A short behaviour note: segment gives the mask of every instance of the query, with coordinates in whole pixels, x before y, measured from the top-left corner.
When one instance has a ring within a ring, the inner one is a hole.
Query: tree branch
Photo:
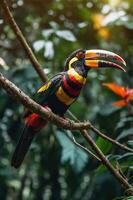
[[[3,76],[1,72],[0,75],[0,83],[1,85],[7,92],[9,94],[14,98],[18,100],[25,106],[29,108],[32,112],[34,112],[38,114],[43,118],[46,118],[52,122],[59,126],[61,126],[65,129],[76,130],[80,130],[85,139],[86,139],[92,148],[96,153],[99,158],[100,158],[102,162],[110,171],[116,178],[125,188],[129,190],[130,194],[132,193],[133,195],[133,189],[131,185],[129,184],[127,180],[122,177],[120,173],[116,170],[106,158],[99,148],[97,146],[93,140],[89,135],[85,129],[89,128],[90,127],[90,123],[89,122],[81,123],[76,123],[70,120],[65,120],[62,118],[56,115],[49,109],[44,108],[35,102],[31,99],[23,92],[10,81]]]
[[[34,112],[38,114],[43,118],[47,118],[53,122],[54,123],[61,126],[66,129],[76,129],[80,130],[82,134],[88,142],[89,144],[92,148],[97,154],[101,160],[102,162],[117,179],[126,189],[128,189],[130,194],[133,194],[133,189],[126,179],[124,179],[121,175],[111,164],[106,158],[105,156],[98,147],[93,140],[89,135],[87,131],[82,129],[84,129],[91,128],[94,132],[98,134],[99,131],[88,122],[82,123],[76,123],[72,121],[68,120],[65,120],[51,112],[49,109],[43,108],[31,99],[12,83],[8,80],[4,78],[2,74],[0,74],[0,82],[3,88],[14,97],[17,99],[24,105]],[[47,78],[41,67],[28,44],[25,39],[22,33],[16,23],[10,11],[7,3],[6,0],[0,0],[0,2],[5,14],[5,16],[18,39],[21,43],[33,66],[43,82],[45,82]],[[104,139],[107,139],[107,136],[104,135]],[[103,137],[103,133],[102,135],[100,131],[100,136]],[[112,139],[111,138],[110,143]],[[128,146],[126,149],[127,150]]]
[[[123,178],[123,176],[119,173],[120,172],[113,167],[113,166],[105,156],[95,143],[88,133],[87,130],[81,130],[82,134],[84,137],[88,142],[91,146],[93,150],[97,153],[98,157],[102,160],[102,162],[108,169],[116,178],[123,186],[124,187],[127,189],[127,193],[133,195],[133,189],[132,185],[129,184],[127,179]]]
[[[133,189],[132,185],[129,184],[127,179],[123,177],[117,169],[115,169],[108,159],[107,159],[103,153],[93,140],[88,133],[87,130],[80,130],[81,133],[88,142],[94,151],[100,159],[103,165],[107,166],[106,167],[116,178],[127,190],[127,194],[132,195],[133,195]],[[90,125],[90,129],[92,129],[95,133],[100,132],[99,136],[100,135],[101,137],[101,134],[105,136],[104,134],[103,134],[98,130],[91,124]],[[77,121],[80,121],[72,114],[69,110],[69,114]]]
[[[87,153],[90,155],[91,155],[96,159],[101,162],[101,159],[94,154],[91,150],[85,147],[76,141],[75,137],[74,137],[72,133],[72,136],[69,136],[67,133],[68,138],[77,146],[82,149]]]
[[[48,79],[47,78],[35,56],[28,44],[20,29],[15,21],[11,12],[8,5],[6,0],[0,0],[0,5],[2,8],[4,12],[5,18],[8,22],[15,34],[20,42],[22,46],[25,51],[26,55],[27,55],[31,62],[34,67],[34,68],[39,75],[42,81],[44,82]]]
[[[117,145],[119,147],[124,150],[128,151],[133,152],[133,149],[130,148],[122,144],[121,144],[117,141],[109,137],[104,134],[99,130],[96,128],[90,123],[90,127],[89,128],[99,136],[105,139],[113,144]],[[67,111],[68,113],[75,121],[80,122],[77,118],[77,117],[73,115],[74,114],[69,111]]]
[[[96,128],[91,124],[90,125],[90,129],[94,132],[101,137],[105,139],[113,144],[117,145],[119,147],[124,150],[128,151],[133,152],[133,149],[130,148],[122,144],[121,144],[117,141],[109,137],[104,134],[99,130]]]
[[[9,94],[14,98],[16,99],[33,112],[37,113],[38,114],[43,118],[47,119],[52,122],[59,126],[61,126],[65,129],[76,130],[86,129],[90,127],[90,122],[86,122],[76,123],[71,120],[67,119],[64,119],[53,113],[50,109],[50,108],[43,107],[38,104],[29,97],[10,81],[3,76],[1,72],[0,74],[0,83],[1,85],[7,92]]]
[[[40,77],[43,82],[46,82],[47,78],[46,74],[45,74],[37,60],[32,50],[29,46],[23,34],[15,21],[15,20],[12,14],[6,1],[7,0],[1,0],[1,4],[5,14],[5,16],[7,19],[12,29],[20,42],[23,47],[23,48],[28,56],[34,68]],[[123,149],[128,151],[133,152],[133,150],[131,148],[124,146],[126,145],[121,144],[117,141],[107,136],[97,129],[90,123],[90,127],[92,131],[93,131],[98,135],[103,138]]]

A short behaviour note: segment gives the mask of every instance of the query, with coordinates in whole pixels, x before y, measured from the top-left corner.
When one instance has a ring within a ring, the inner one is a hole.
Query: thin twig
[[[101,159],[96,156],[91,150],[85,147],[76,141],[75,137],[73,135],[71,131],[71,138],[67,133],[67,137],[76,145],[80,148],[84,150],[86,152],[90,154],[88,155],[91,155],[99,161],[101,162]],[[67,130],[67,132],[68,132],[68,131]]]
[[[121,144],[117,141],[109,137],[104,134],[99,130],[96,128],[91,124],[90,125],[90,129],[96,133],[96,134],[105,139],[113,144],[117,145],[119,147],[124,150],[128,151],[133,152],[133,149],[130,148],[122,144]]]
[[[99,157],[98,157],[90,150],[82,145],[76,141],[75,137],[73,135],[73,139],[72,137],[74,143],[79,147],[84,150],[84,151],[88,153],[98,160],[99,161],[101,162],[101,158],[100,160]]]
[[[127,179],[123,178],[123,177],[113,166],[110,162],[105,156],[95,143],[86,130],[81,130],[82,134],[84,137],[88,142],[91,146],[93,150],[97,153],[98,157],[102,160],[102,162],[109,170],[116,178],[126,189],[128,189],[129,194],[132,194],[133,196],[133,189],[132,185],[129,184]]]
[[[0,5],[2,8],[4,12],[5,16],[5,18],[8,22],[15,34],[20,42],[22,46],[25,51],[26,55],[27,55],[31,62],[34,67],[34,68],[39,75],[42,81],[44,82],[48,79],[47,78],[45,74],[44,72],[43,74],[43,69],[42,69],[33,52],[29,46],[27,42],[20,29],[15,21],[13,16],[10,10],[6,0],[0,0]]]
[[[29,57],[30,60],[33,65],[33,66],[37,72],[43,82],[45,82],[47,79],[47,77],[42,69],[35,56],[33,52],[29,46],[16,22],[15,21],[7,3],[6,0],[1,0],[3,9],[4,9],[5,14],[8,19],[8,21],[14,32],[18,38],[18,39],[21,43],[26,53]],[[119,143],[118,141],[114,140],[111,138],[107,136],[97,129],[90,123],[91,129],[92,130],[98,135],[107,140],[113,144],[114,144],[125,150],[132,152],[133,152],[133,149],[130,148],[124,145]]]
[[[38,72],[38,68],[42,68],[41,67],[38,62],[34,54],[28,44],[26,40],[23,35],[23,34],[15,21],[15,20],[11,12],[10,11],[9,7],[6,1],[7,0],[3,0],[3,2],[2,6],[4,10],[5,14],[8,19],[8,21],[10,25],[18,39],[21,43],[26,53],[28,53],[29,56],[30,54],[29,58],[32,63],[34,68],[36,69],[37,67],[37,70],[36,70],[38,74],[43,81],[44,83],[47,79],[47,78],[44,72],[45,71],[39,70]],[[98,159],[99,161],[100,159],[96,156],[94,155],[94,157]],[[91,151],[89,149],[88,152],[93,155],[93,153],[89,152]],[[78,144],[75,139],[74,141],[76,145],[76,143]],[[87,150],[87,148],[83,147],[83,148]],[[80,146],[80,145],[81,144],[77,145]]]
[[[123,186],[130,191],[130,194],[133,194],[133,189],[131,185],[129,184],[127,180],[122,177],[120,173],[116,170],[98,147],[85,129],[89,128],[89,125],[91,124],[85,124],[88,122],[82,123],[76,123],[70,120],[65,120],[51,112],[50,109],[48,109],[44,108],[35,102],[31,99],[23,92],[12,83],[12,82],[7,79],[0,73],[0,83],[1,85],[7,92],[9,94],[14,98],[18,100],[24,105],[29,108],[32,112],[39,114],[42,118],[46,118],[57,125],[61,126],[66,129],[75,129],[80,130],[85,139],[86,139],[94,151],[97,155],[102,161],[102,162],[110,171]]]
[[[90,129],[96,133],[96,134],[105,139],[113,144],[114,144],[121,148],[122,149],[126,150],[127,151],[133,152],[133,149],[130,148],[122,144],[121,144],[117,141],[109,137],[104,134],[99,130],[96,128],[90,123]],[[72,115],[74,114],[69,111],[67,111],[68,113],[72,118],[78,122],[80,121],[76,118],[76,116]]]
[[[12,14],[6,1],[7,0],[4,0],[2,4],[2,6],[4,10],[6,18],[7,18],[10,25],[18,39],[22,45],[26,53],[28,53],[29,58],[35,69],[40,77],[43,81],[44,83],[47,79],[47,78],[44,71],[40,70],[38,72],[38,68],[42,68],[41,67],[38,62],[34,54],[28,44],[26,40],[23,35],[23,34],[15,21],[15,20]],[[76,145],[76,141],[75,139],[75,143]],[[99,157],[98,160],[100,160]],[[94,153],[89,153],[92,154]],[[95,155],[94,157],[96,157]]]
[[[124,178],[113,166],[105,156],[95,143],[88,133],[87,130],[80,130],[80,131],[85,138],[91,146],[92,148],[96,153],[101,160],[102,162],[109,170],[117,179],[118,181],[119,179],[119,182],[123,184],[125,188],[128,188],[128,190],[127,190],[129,194],[133,194],[133,189],[132,185],[129,184],[127,180],[127,179]],[[74,114],[69,111],[68,113],[77,121],[79,121],[76,116],[72,115]],[[96,130],[94,129],[96,131],[93,131],[97,133],[97,128]]]
[[[35,67],[36,65],[40,67],[40,66],[33,53],[26,41],[20,30],[17,25],[10,11],[7,3],[6,0],[0,0],[1,4],[0,4],[2,7],[4,11],[6,16],[8,19],[9,23],[17,37],[21,43],[24,49],[27,54],[33,65],[36,69],[37,72],[41,78],[41,80],[45,81],[46,79],[45,80],[46,77],[43,71],[44,70],[39,71],[37,66],[37,68]],[[98,147],[90,136],[86,130],[81,130],[82,134],[88,142],[92,148],[97,154],[98,156],[102,161],[102,162],[112,173],[123,186],[130,191],[130,194],[133,194],[133,189],[131,185],[129,184],[127,180],[123,178],[111,164],[106,158],[105,156]],[[29,100],[28,95],[27,97],[24,93],[21,94],[24,94],[24,99],[20,98],[19,98],[18,94],[22,92],[17,87],[17,93],[15,93],[13,89],[11,92],[11,88],[5,87],[8,86],[4,84],[5,82],[5,78],[0,81],[2,81],[1,83],[3,87],[8,92],[14,96],[15,94],[19,100],[19,101],[25,105],[34,112],[38,114],[43,117],[47,117],[49,119],[54,122],[55,121],[58,125],[57,121],[58,121],[55,116],[57,116],[53,114],[51,115],[52,112],[47,110],[47,109],[44,109],[40,106],[34,102]],[[69,124],[67,120],[62,121],[62,123],[59,119],[60,123],[58,123],[64,127],[65,129],[65,127],[69,128],[68,127],[72,128],[72,123]],[[34,104],[30,105],[31,102]],[[0,77],[2,77],[1,74]],[[89,125],[90,127],[90,122]]]

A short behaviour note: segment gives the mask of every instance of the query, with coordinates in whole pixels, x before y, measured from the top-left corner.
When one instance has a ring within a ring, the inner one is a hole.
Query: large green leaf
[[[60,131],[57,131],[56,134],[56,136],[58,140],[62,147],[62,155],[61,159],[62,163],[64,163],[68,161],[69,161],[75,171],[78,172],[83,171],[81,170],[85,167],[87,160],[88,162],[88,154],[83,150],[76,146],[64,133]]]

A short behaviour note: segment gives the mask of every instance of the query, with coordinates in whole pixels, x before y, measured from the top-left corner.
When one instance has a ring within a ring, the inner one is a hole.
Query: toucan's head
[[[90,50],[84,50],[80,49],[78,50],[73,52],[67,59],[65,65],[65,71],[69,70],[69,69],[78,67],[79,69],[80,65],[83,69],[83,67],[87,70],[95,68],[103,68],[107,67],[110,68],[114,68],[119,69],[125,72],[126,71],[124,68],[126,65],[125,61],[118,55],[112,52],[104,50],[96,50],[98,49]]]

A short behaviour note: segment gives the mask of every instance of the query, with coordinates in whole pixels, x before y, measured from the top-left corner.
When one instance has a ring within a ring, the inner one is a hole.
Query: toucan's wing
[[[22,163],[29,148],[37,132],[43,127],[47,124],[47,120],[40,120],[40,117],[34,113],[33,113],[26,108],[24,117],[26,118],[25,122],[25,126],[22,134],[17,145],[12,157],[11,164],[13,166],[16,168],[18,168],[21,164]],[[44,105],[46,104],[48,99],[57,89],[59,87],[62,80],[62,75],[63,77],[64,73],[59,73],[61,74],[58,74],[52,78],[47,82],[38,90],[36,95],[34,95],[34,100],[40,104],[40,105]]]
[[[47,98],[53,94],[54,92],[55,94],[55,92],[60,85],[62,80],[62,78],[64,74],[64,72],[62,73],[60,73],[56,75],[53,77],[41,87],[39,89],[33,99],[37,101],[35,102],[41,103],[39,104],[45,103],[46,100],[47,102]]]
[[[60,85],[62,80],[62,78],[65,72],[62,72],[56,75],[46,82],[43,86],[39,88],[36,94],[34,94],[33,99],[35,101],[39,104],[42,105],[47,104],[48,99],[54,92],[55,94],[55,92]],[[26,117],[30,114],[32,113],[28,110],[30,109],[25,108],[24,118],[25,117]]]

